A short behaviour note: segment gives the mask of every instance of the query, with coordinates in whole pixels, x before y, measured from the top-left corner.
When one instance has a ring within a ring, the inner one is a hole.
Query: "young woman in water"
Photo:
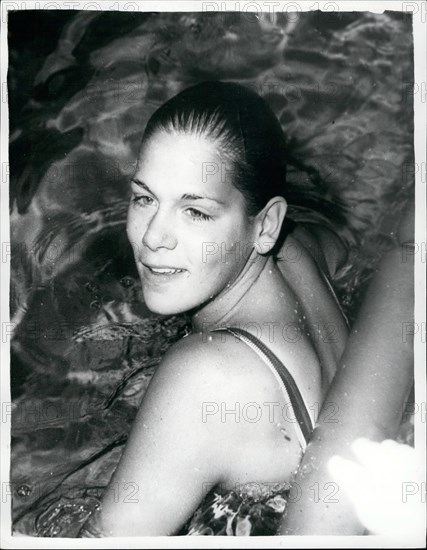
[[[209,82],[182,91],[156,111],[146,126],[132,188],[126,231],[133,248],[146,306],[155,313],[169,315],[190,312],[193,332],[171,347],[163,358],[145,394],[122,457],[110,484],[102,501],[101,510],[88,529],[106,535],[172,535],[181,532],[200,534],[200,513],[181,531],[211,488],[211,515],[217,518],[233,497],[237,507],[286,494],[345,345],[348,327],[324,273],[331,274],[336,268],[339,254],[322,256],[322,248],[339,251],[339,240],[329,229],[317,227],[316,240],[307,228],[292,226],[287,217],[286,142],[279,122],[264,101],[256,93],[233,83]],[[237,528],[229,515],[214,534],[254,533],[244,520]],[[280,517],[278,500],[269,508],[274,518],[258,528],[260,534],[274,534]],[[133,503],[119,496],[130,486],[137,488]],[[292,203],[308,201],[303,193]]]
[[[167,315],[190,312],[193,332],[171,347],[159,365],[143,399],[125,450],[98,512],[81,534],[112,536],[194,534],[274,534],[278,528],[284,501],[274,497],[285,497],[346,344],[348,326],[326,277],[334,273],[342,250],[334,233],[315,224],[295,225],[288,221],[288,203],[310,203],[310,197],[286,194],[286,142],[279,122],[261,98],[239,85],[213,82],[200,84],[177,95],[155,112],[146,128],[132,185],[127,230],[141,279],[145,304],[155,313]],[[245,516],[254,502],[268,502],[272,513],[256,532]],[[197,510],[210,488],[210,507]],[[129,485],[137,489],[133,499],[124,498]],[[211,527],[203,531],[203,519],[208,519]],[[321,253],[326,249],[335,251],[334,257]]]

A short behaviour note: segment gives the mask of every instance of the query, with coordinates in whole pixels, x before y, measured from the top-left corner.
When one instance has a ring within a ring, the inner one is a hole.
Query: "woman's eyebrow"
[[[182,195],[180,200],[210,200],[218,203],[224,206],[225,202],[219,200],[211,197],[205,196],[201,196],[193,194],[189,194],[187,193]],[[155,196],[154,194],[146,184],[142,181],[136,178],[132,178],[131,181],[132,182],[143,188],[148,192]]]
[[[225,204],[224,202],[214,198],[206,196],[200,196],[192,194],[183,194],[181,198],[181,200],[208,200],[216,202],[223,205]]]
[[[154,194],[146,184],[142,181],[134,177],[134,178],[131,179],[131,182],[141,187],[154,196],[155,196]]]

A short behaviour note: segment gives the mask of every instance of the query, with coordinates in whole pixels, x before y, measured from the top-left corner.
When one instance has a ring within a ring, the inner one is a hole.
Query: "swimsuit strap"
[[[314,424],[308,411],[308,408],[291,374],[285,366],[273,352],[258,338],[247,331],[234,327],[224,327],[222,328],[214,329],[210,332],[226,331],[232,334],[240,340],[244,342],[256,352],[261,359],[267,364],[282,388],[291,409],[293,416],[296,420],[295,425],[299,441],[304,451],[314,427]]]

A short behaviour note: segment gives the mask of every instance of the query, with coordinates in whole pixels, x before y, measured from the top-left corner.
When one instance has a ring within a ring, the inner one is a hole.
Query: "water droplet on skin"
[[[208,339],[208,341],[212,341],[213,337],[212,339],[212,336],[209,336]]]
[[[291,438],[287,435],[286,430],[285,428],[281,428],[280,430],[282,434],[287,441],[291,441]]]
[[[310,474],[313,470],[313,466],[309,464],[304,464],[300,470],[301,472],[302,477],[304,477]]]
[[[272,270],[269,270],[269,274],[272,274]]]

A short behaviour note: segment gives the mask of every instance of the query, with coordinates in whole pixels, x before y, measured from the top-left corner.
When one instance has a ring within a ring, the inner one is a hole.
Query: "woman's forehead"
[[[232,183],[233,166],[226,156],[221,154],[216,143],[212,140],[203,136],[192,134],[180,133],[158,132],[147,141],[141,148],[136,175],[161,182],[173,180],[177,183],[185,183],[211,187],[214,185],[219,193],[224,192],[230,193],[234,187]]]

